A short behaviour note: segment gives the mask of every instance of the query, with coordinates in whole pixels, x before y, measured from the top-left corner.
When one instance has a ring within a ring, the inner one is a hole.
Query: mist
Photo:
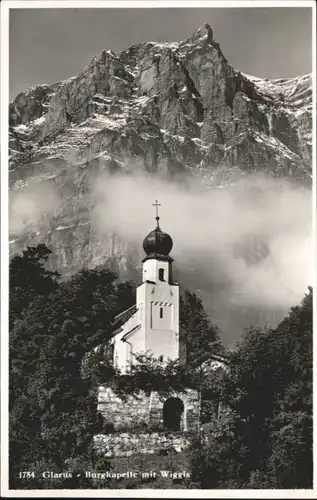
[[[184,272],[191,271],[203,276],[203,285],[212,288],[216,285],[225,290],[227,298],[232,304],[244,306],[262,306],[287,308],[298,303],[311,283],[312,271],[312,196],[309,190],[284,180],[273,179],[257,174],[246,176],[234,185],[223,188],[206,188],[200,182],[180,183],[170,182],[145,174],[138,173],[131,176],[114,176],[104,175],[94,179],[93,190],[96,205],[91,219],[95,229],[101,234],[113,231],[133,245],[140,247],[145,236],[155,228],[155,207],[152,206],[156,199],[162,205],[159,209],[161,229],[172,236],[174,244],[171,254],[180,269]],[[195,269],[190,269],[194,262]]]
[[[10,233],[19,236],[25,233],[27,227],[39,224],[42,217],[47,214],[52,216],[54,212],[61,202],[60,196],[56,188],[50,184],[30,179],[27,184],[10,190],[9,205],[9,229]]]
[[[88,195],[86,201],[82,197],[79,205],[90,204],[86,212],[93,231],[102,242],[106,234],[115,233],[131,246],[131,253],[139,249],[141,259],[143,254],[142,243],[145,236],[156,227],[154,200],[159,201],[160,228],[172,236],[174,244],[171,254],[175,261],[174,266],[180,273],[180,283],[197,291],[213,293],[212,303],[216,314],[225,317],[231,306],[235,311],[245,307],[281,308],[286,312],[288,308],[299,303],[311,282],[312,274],[312,192],[306,188],[283,179],[274,179],[258,174],[245,175],[235,184],[220,188],[211,188],[192,178],[181,178],[174,181],[163,179],[133,168],[130,161],[129,175],[91,174],[85,189]],[[27,233],[31,226],[38,227],[43,217],[50,219],[57,213],[65,200],[77,197],[73,184],[74,173],[71,167],[61,185],[30,180],[28,184],[12,190],[10,194],[10,233],[18,236]],[[74,211],[72,221],[76,224],[77,217]],[[71,179],[66,190],[66,179]]]

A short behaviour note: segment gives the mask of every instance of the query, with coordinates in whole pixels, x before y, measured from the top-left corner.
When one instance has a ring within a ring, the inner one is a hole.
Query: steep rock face
[[[230,66],[214,38],[210,26],[204,25],[190,38],[178,43],[142,43],[117,54],[105,49],[77,76],[51,85],[40,85],[18,95],[10,105],[10,181],[12,198],[25,190],[30,184],[53,185],[59,194],[59,203],[42,210],[41,217],[26,217],[22,227],[11,226],[10,249],[13,254],[24,245],[43,241],[54,250],[54,265],[64,275],[69,275],[83,266],[112,265],[123,275],[136,278],[141,255],[141,248],[131,248],[114,233],[99,235],[91,223],[91,215],[95,202],[91,189],[92,177],[100,172],[127,173],[137,168],[176,181],[180,175],[188,181],[198,179],[208,186],[222,186],[249,172],[262,171],[276,177],[287,177],[303,183],[309,182],[311,174],[311,122],[312,104],[310,75],[290,79],[269,81],[245,75]]]
[[[129,49],[117,55],[110,51],[103,51],[77,76],[50,86],[38,86],[19,95],[10,105],[10,130],[17,146],[11,148],[12,165],[37,157],[46,158],[52,155],[56,141],[65,149],[75,148],[78,159],[89,161],[96,155],[107,150],[122,158],[128,153],[137,156],[147,169],[157,167],[157,153],[174,160],[180,160],[185,169],[197,168],[198,159],[209,165],[209,170],[239,162],[240,168],[267,168],[267,159],[276,161],[277,175],[285,173],[303,178],[309,174],[311,145],[311,75],[291,79],[270,81],[243,75],[228,64],[217,42],[213,41],[211,28],[207,25],[196,32],[191,38],[179,43],[145,43]],[[251,157],[240,152],[255,143]],[[188,148],[196,153],[192,159],[188,152]],[[184,142],[191,146],[184,149]]]

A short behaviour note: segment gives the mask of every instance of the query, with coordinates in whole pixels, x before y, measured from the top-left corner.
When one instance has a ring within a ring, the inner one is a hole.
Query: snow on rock
[[[247,172],[264,171],[270,175],[290,177],[304,183],[310,182],[312,153],[311,120],[312,115],[311,74],[293,78],[269,80],[244,74],[233,68],[225,58],[210,26],[204,25],[182,42],[146,42],[131,47],[117,54],[110,50],[102,50],[77,76],[49,85],[37,85],[19,94],[10,104],[10,181],[12,186],[17,186],[18,181],[27,183],[33,179],[53,182],[63,206],[58,215],[48,214],[35,230],[40,232],[39,238],[56,249],[56,266],[65,276],[84,266],[90,267],[104,263],[111,257],[123,274],[136,267],[140,257],[132,255],[125,240],[107,233],[102,242],[88,222],[94,202],[89,176],[97,176],[101,173],[139,169],[151,174],[176,178],[180,175],[203,182],[207,186],[217,186],[221,188]],[[20,239],[12,235],[14,251],[19,249],[28,234],[23,234]]]

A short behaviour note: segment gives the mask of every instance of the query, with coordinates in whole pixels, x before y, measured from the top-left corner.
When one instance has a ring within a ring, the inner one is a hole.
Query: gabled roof
[[[125,323],[136,313],[138,309],[136,305],[133,305],[128,309],[116,316],[112,322],[112,326],[115,327],[115,326],[118,328]]]
[[[125,334],[121,339],[121,341],[125,342],[126,340],[127,342],[127,338],[128,338],[134,333],[141,327],[140,323],[139,325],[137,325]]]

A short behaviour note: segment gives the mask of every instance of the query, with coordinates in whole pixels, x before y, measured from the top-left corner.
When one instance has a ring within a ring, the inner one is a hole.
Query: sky
[[[10,100],[30,86],[38,84],[48,84],[77,75],[91,60],[97,54],[103,50],[111,49],[116,52],[138,43],[148,41],[179,41],[191,35],[204,23],[209,23],[214,32],[214,37],[220,44],[221,48],[229,63],[241,71],[258,77],[277,78],[296,76],[312,72],[312,16],[310,8],[215,8],[203,9],[199,8],[95,9],[37,9],[10,9]]]

